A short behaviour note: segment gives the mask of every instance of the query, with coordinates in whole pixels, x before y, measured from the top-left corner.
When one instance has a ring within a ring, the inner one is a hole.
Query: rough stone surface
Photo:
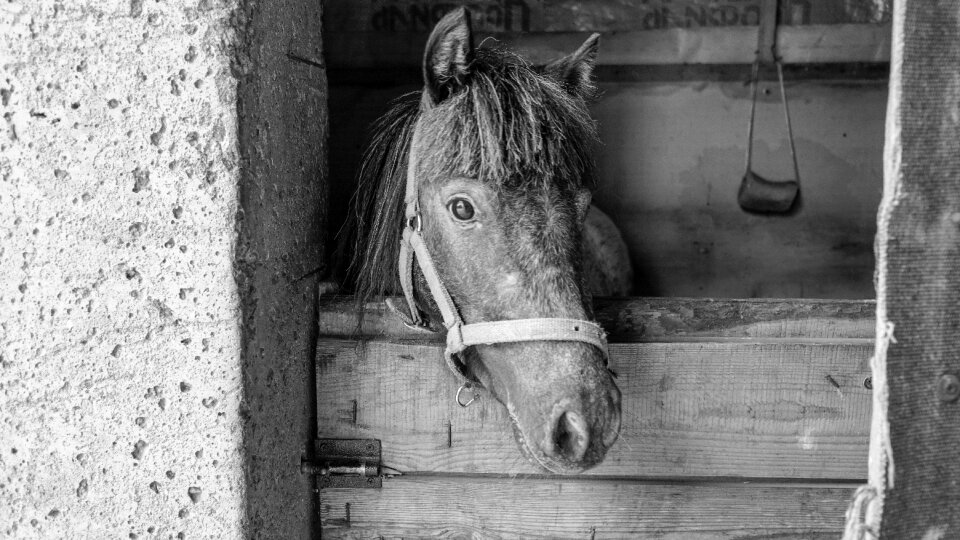
[[[316,436],[316,409],[313,361],[317,332],[316,299],[318,281],[326,272],[323,257],[326,191],[327,85],[321,61],[321,2],[302,0],[282,0],[267,2],[248,0],[242,15],[244,41],[237,68],[241,70],[239,103],[242,173],[240,192],[242,214],[236,264],[243,314],[243,338],[244,392],[250,405],[249,420],[245,425],[245,442],[247,454],[247,510],[252,538],[309,538],[317,515],[312,494],[312,478],[299,473],[300,457],[311,450],[309,442]]]
[[[239,168],[236,78],[229,68],[235,36],[232,20],[239,0],[108,1],[5,0],[0,8],[0,433],[0,538],[126,538],[145,537],[226,538],[244,535],[245,510],[240,300],[233,275]]]

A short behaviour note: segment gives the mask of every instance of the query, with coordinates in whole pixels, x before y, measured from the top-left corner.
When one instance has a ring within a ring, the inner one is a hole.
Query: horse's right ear
[[[425,89],[434,104],[440,103],[466,83],[473,57],[473,44],[469,10],[462,7],[445,15],[437,24],[430,35],[425,49],[423,67]]]

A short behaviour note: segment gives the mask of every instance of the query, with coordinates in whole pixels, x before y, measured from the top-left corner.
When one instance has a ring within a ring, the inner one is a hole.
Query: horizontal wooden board
[[[569,479],[419,478],[386,479],[382,490],[324,490],[320,496],[320,514],[324,538],[397,538],[401,537],[488,538],[618,538],[706,540],[711,539],[838,539],[844,523],[844,512],[853,487],[813,487],[710,483],[669,484],[630,482],[601,482]]]
[[[621,437],[602,464],[585,474],[624,477],[739,477],[817,479],[860,479],[865,477],[871,398],[862,381],[868,376],[872,345],[865,343],[732,342],[704,342],[611,344],[611,368],[619,374],[618,383],[624,395]],[[457,382],[443,364],[441,344],[403,340],[348,341],[323,339],[318,346],[318,428],[320,437],[373,438],[382,440],[384,465],[405,472],[522,474],[539,472],[519,454],[504,406],[487,397],[465,410],[454,403]]]
[[[604,86],[610,83],[628,83],[731,82],[741,83],[750,79],[752,74],[752,64],[716,63],[712,64],[673,64],[613,65],[599,66],[593,71],[594,78],[601,88],[601,103]],[[330,68],[327,73],[330,85],[335,93],[339,90],[350,93],[354,96],[363,96],[356,93],[371,89],[394,88],[398,94],[407,89],[415,90],[422,85],[422,68],[414,66],[397,66],[393,67],[359,68]],[[885,85],[889,77],[889,62],[858,62],[854,63],[819,63],[789,64],[784,66],[783,75],[786,83],[797,81],[842,81],[849,89],[855,81],[865,85]],[[356,129],[366,134],[364,128],[369,124],[358,120],[355,113],[350,117],[360,125],[352,128],[338,121],[335,126],[339,134],[350,133]],[[775,66],[762,66],[759,73],[759,80],[776,81],[777,74]],[[375,112],[380,113],[387,108],[385,103],[376,103]],[[357,112],[352,110],[340,111],[341,116]],[[346,156],[337,156],[336,162],[344,160]],[[352,87],[347,91],[342,87]]]
[[[542,0],[471,0],[464,3],[472,12],[472,29],[483,32],[556,32],[560,31],[599,32],[616,32],[670,28],[699,28],[725,26],[756,26],[760,18],[762,0],[579,0],[575,2]],[[325,4],[324,22],[325,30],[391,32],[416,31],[426,32],[458,4],[443,0],[328,0]],[[778,23],[785,26],[819,24],[870,24],[890,22],[890,0],[846,0],[842,2],[781,2]]]
[[[675,28],[661,30],[610,32],[603,35],[597,63],[604,66],[633,65],[753,63],[757,39],[757,27],[712,27],[695,29]],[[785,63],[875,62],[889,62],[890,38],[890,25],[806,25],[780,27],[777,37],[777,49]],[[324,35],[327,66],[336,69],[355,68],[419,66],[428,32],[348,32],[332,29]],[[547,63],[575,50],[589,34],[582,32],[555,32],[551,33],[510,33],[478,34],[477,44],[489,37],[516,51],[535,64]]]
[[[875,333],[875,303],[871,301],[847,301],[791,299],[725,299],[721,300],[686,298],[599,298],[594,301],[595,317],[608,333],[611,342],[677,341],[687,339],[790,339],[797,340],[852,339],[871,340]],[[345,297],[320,298],[319,317],[320,336],[339,337],[367,336],[442,340],[442,335],[406,328],[382,302],[372,302],[363,307],[363,326],[358,328],[359,312],[353,300]]]

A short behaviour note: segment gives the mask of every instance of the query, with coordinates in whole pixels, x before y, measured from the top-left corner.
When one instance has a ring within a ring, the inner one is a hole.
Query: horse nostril
[[[589,429],[583,417],[574,411],[564,411],[559,416],[554,427],[552,437],[548,442],[548,454],[572,462],[579,462],[584,456],[589,445]]]

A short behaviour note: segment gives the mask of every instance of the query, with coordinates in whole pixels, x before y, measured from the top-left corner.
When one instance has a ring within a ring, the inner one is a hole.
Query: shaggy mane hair
[[[537,71],[516,55],[499,49],[476,49],[467,83],[448,98],[433,108],[424,119],[421,156],[429,155],[443,174],[455,174],[478,179],[507,196],[514,190],[544,190],[552,183],[566,190],[595,186],[591,154],[597,142],[596,128],[585,103],[595,89],[587,87],[585,95],[575,95],[552,77]],[[389,111],[372,126],[371,137],[359,171],[358,188],[352,200],[345,245],[353,244],[348,279],[354,281],[357,301],[362,304],[372,299],[400,292],[397,263],[403,221],[407,163],[414,128],[420,115],[420,91],[402,96],[393,102]]]

